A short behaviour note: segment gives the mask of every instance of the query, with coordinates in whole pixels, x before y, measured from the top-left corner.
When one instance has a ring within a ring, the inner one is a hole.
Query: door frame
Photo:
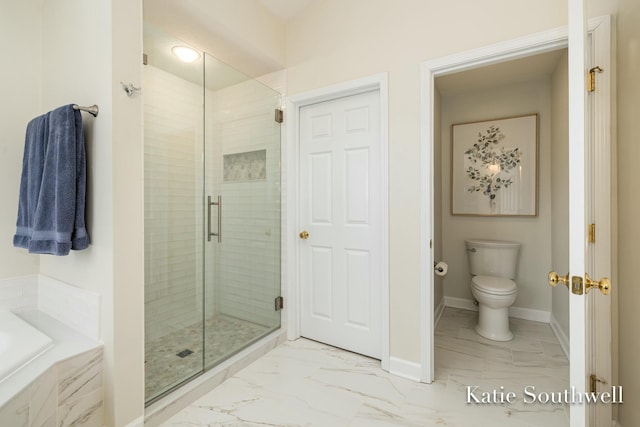
[[[499,43],[423,62],[420,69],[421,87],[420,125],[421,129],[420,144],[421,151],[420,156],[421,163],[420,230],[421,263],[420,270],[421,356],[421,382],[430,383],[434,380],[434,331],[435,327],[434,310],[433,265],[434,259],[431,244],[434,235],[433,212],[434,205],[433,201],[434,193],[432,174],[433,170],[435,89],[434,82],[436,77],[547,52],[568,47],[569,26],[564,26]],[[610,28],[610,15],[589,19],[588,30],[591,34],[600,24]]]
[[[387,72],[337,84],[288,97],[285,104],[286,166],[286,178],[282,180],[288,208],[286,212],[286,232],[284,236],[286,243],[286,272],[287,282],[285,312],[285,324],[288,340],[300,339],[300,316],[301,310],[299,265],[300,251],[298,235],[300,224],[298,207],[299,201],[299,131],[300,109],[306,106],[375,90],[379,90],[380,113],[381,159],[380,170],[382,183],[381,194],[381,285],[381,334],[382,352],[381,365],[384,370],[389,370],[389,233],[388,176],[388,77]]]

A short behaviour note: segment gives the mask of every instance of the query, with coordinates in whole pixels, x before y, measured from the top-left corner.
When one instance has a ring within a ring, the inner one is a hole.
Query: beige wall
[[[390,286],[390,347],[392,356],[416,362],[420,360],[419,254],[420,168],[419,65],[423,61],[567,24],[566,3],[555,0],[544,0],[536,2],[516,2],[505,0],[487,0],[482,2],[425,0],[404,0],[400,6],[397,1],[385,0],[377,1],[374,8],[369,0],[323,0],[314,4],[287,26],[288,94],[293,95],[309,90],[382,72],[389,72],[389,124]],[[486,21],[496,25],[484,25],[476,31]]]
[[[110,420],[117,426],[126,425],[133,420],[143,416],[144,410],[144,230],[142,97],[138,95],[127,97],[120,85],[120,80],[140,87],[142,82],[142,5],[140,1],[122,0],[111,0],[111,24],[108,30],[112,41],[110,80],[105,83],[112,97],[112,171],[113,189],[113,302],[111,308],[113,328],[112,338],[113,365],[110,373],[113,377],[113,386],[108,392],[112,406],[107,406],[107,425]]]
[[[5,277],[39,272],[75,286],[101,293],[101,337],[105,345],[105,405],[107,425],[124,425],[143,414],[143,384],[142,213],[141,109],[139,99],[128,99],[119,87],[120,79],[140,85],[140,5],[125,0],[99,1],[55,1],[3,2],[1,30],[7,40],[22,40],[16,47],[16,58],[11,63],[21,67],[2,67],[2,84],[8,88],[0,105],[4,117],[11,118],[11,124],[7,126],[12,142],[6,144],[8,156],[1,156],[7,167],[0,168],[8,177],[2,191],[6,192],[7,208],[14,214],[0,213],[1,229],[12,235],[6,224],[14,225],[18,183],[14,175],[19,174],[26,124],[30,118],[64,104],[100,105],[100,114],[96,119],[83,113],[87,152],[88,181],[86,220],[92,243],[88,249],[63,257],[26,255],[10,246],[10,240],[0,245],[1,275]]]
[[[550,178],[551,122],[551,93],[550,78],[544,77],[540,80],[469,91],[451,95],[442,95],[442,109],[441,130],[443,190],[442,195],[443,237],[443,255],[450,267],[444,288],[444,296],[473,300],[469,284],[470,276],[468,258],[464,240],[470,238],[476,238],[515,241],[521,244],[518,260],[517,276],[518,296],[512,306],[549,312],[551,308],[551,294],[548,286],[544,286],[551,262],[550,236],[551,232],[551,182]],[[538,112],[539,161],[538,188],[538,217],[484,217],[451,215],[450,205],[451,185],[451,124],[525,115]]]
[[[637,326],[640,322],[640,311],[637,306],[640,299],[640,289],[637,271],[640,235],[640,193],[637,188],[640,181],[640,168],[636,165],[640,155],[640,82],[638,78],[640,73],[640,4],[637,0],[618,0],[617,32],[618,142],[618,215],[619,239],[618,250],[619,334],[619,384],[623,386],[625,394],[625,404],[619,406],[619,420],[621,425],[625,427],[640,425],[640,374],[640,366],[637,361],[640,348]]]
[[[79,287],[99,292],[101,296],[101,338],[105,346],[105,419],[107,425],[124,425],[143,415],[144,402],[143,377],[144,371],[143,282],[143,218],[142,105],[140,96],[128,98],[120,86],[120,80],[140,87],[142,74],[140,57],[142,36],[140,4],[126,0],[96,1],[58,1],[43,2],[43,92],[43,109],[49,109],[66,102],[73,102],[85,105],[98,104],[101,110],[98,118],[86,120],[88,168],[87,223],[92,242],[89,250],[71,253],[68,257],[41,257],[41,273]]]
[[[109,4],[102,2],[62,1],[43,1],[42,42],[42,111],[45,112],[68,103],[87,105],[97,104],[101,109],[99,116],[95,118],[83,113],[83,123],[87,153],[87,185],[86,222],[91,241],[90,247],[83,251],[71,251],[67,257],[40,256],[40,272],[67,283],[102,293],[112,285],[112,254],[113,242],[112,205],[111,100],[109,83],[111,66],[110,55],[105,54],[111,50],[110,21],[103,18],[110,15]],[[77,37],[78,33],[94,31],[95,38]]]
[[[568,158],[568,53],[565,52],[552,76],[551,83],[551,92],[553,121],[551,127],[551,177],[553,190],[551,194],[551,213],[552,217],[551,230],[551,269],[563,275],[569,271],[568,224],[569,217],[568,194],[569,178],[567,165]],[[569,338],[569,293],[563,285],[552,289],[552,322],[556,322],[564,334]]]
[[[40,102],[40,31],[54,31],[48,22],[41,28],[41,1],[2,1],[0,33],[10,40],[21,40],[17,54],[20,67],[1,67],[0,72],[3,97],[0,114],[4,138],[11,135],[11,143],[0,145],[3,200],[9,201],[0,208],[0,230],[4,239],[0,246],[0,277],[38,272],[37,259],[10,247],[17,206],[17,182],[26,122],[56,101],[101,103],[102,112],[92,127],[88,148],[92,167],[97,168],[89,176],[90,187],[104,192],[89,199],[88,224],[95,246],[86,253],[62,261],[64,267],[45,260],[42,272],[103,293],[103,334],[107,348],[107,408],[111,423],[122,425],[142,414],[142,265],[142,173],[139,100],[125,97],[119,86],[120,79],[139,85],[140,25],[139,4],[124,0],[67,2],[77,7],[68,26],[81,25],[80,35],[102,33],[96,38],[77,37],[69,42],[82,48],[80,70],[92,65],[95,77],[68,66],[69,73],[53,84],[65,90],[47,89],[47,101]],[[385,71],[389,71],[390,117],[389,140],[390,144],[391,268],[391,355],[414,361],[419,361],[419,213],[419,62],[566,24],[566,5],[562,1],[515,2],[507,0],[466,1],[406,0],[400,8],[397,1],[381,0],[372,8],[370,0],[323,0],[316,3],[287,27],[286,46],[290,94]],[[634,304],[638,299],[633,268],[640,230],[636,218],[640,212],[640,204],[635,186],[640,176],[634,162],[640,155],[634,136],[640,132],[637,121],[640,86],[635,78],[640,71],[638,52],[640,11],[636,0],[619,0],[619,47],[619,107],[620,259],[620,376],[627,401],[639,400],[640,376],[634,359],[639,350],[634,326],[640,319]],[[228,15],[244,21],[243,37],[250,37],[253,51],[269,65],[253,68],[247,54],[234,60],[235,41],[212,51],[252,75],[266,73],[284,58],[284,45],[277,40],[284,37],[276,25],[265,28],[247,22],[241,6],[229,6],[238,13]],[[624,426],[640,424],[640,407],[623,405],[620,416]],[[590,16],[609,12],[612,0],[591,0]],[[64,23],[52,4],[43,6],[56,22]],[[479,22],[496,22],[469,37]],[[234,22],[226,21],[227,30],[235,33]],[[68,37],[70,32],[58,27],[60,34]],[[255,40],[272,40],[262,46]],[[105,61],[114,52],[112,62]],[[57,42],[46,40],[48,46]]]
[[[41,114],[41,40],[42,0],[32,0],[16,2],[11,0],[0,0],[0,39],[7,41],[19,40],[20,43],[7,42],[3,44],[5,51],[5,66],[0,67],[0,92],[2,96],[0,103],[0,173],[0,214],[0,278],[5,278],[38,273],[39,256],[28,254],[24,249],[14,248],[12,243],[16,224],[18,205],[18,198],[26,129],[27,123],[34,117]]]

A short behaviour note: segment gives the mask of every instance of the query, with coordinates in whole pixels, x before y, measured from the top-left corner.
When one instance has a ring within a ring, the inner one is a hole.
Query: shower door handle
[[[217,195],[217,202],[212,202],[212,197],[208,195],[208,241],[211,241],[211,236],[217,236],[219,242],[221,242],[221,226],[222,222],[221,213],[222,213],[221,208],[222,204],[220,195]],[[211,206],[214,205],[218,207],[217,226],[217,232],[213,233],[211,230]]]

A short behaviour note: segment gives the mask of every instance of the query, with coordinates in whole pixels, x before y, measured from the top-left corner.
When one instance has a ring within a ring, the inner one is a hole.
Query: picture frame
[[[451,129],[451,214],[473,216],[503,216],[536,217],[538,213],[538,138],[539,114],[527,115],[464,123],[452,124]]]

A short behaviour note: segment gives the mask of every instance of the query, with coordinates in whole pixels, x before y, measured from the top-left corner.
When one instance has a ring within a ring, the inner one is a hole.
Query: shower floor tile
[[[145,343],[145,395],[147,400],[158,395],[202,370],[203,346],[202,325],[198,323],[184,329],[173,332],[161,338]],[[270,331],[267,327],[232,317],[228,316],[218,316],[206,321],[205,330],[207,334],[206,339],[206,345],[205,364],[209,364],[233,354],[245,346]]]

